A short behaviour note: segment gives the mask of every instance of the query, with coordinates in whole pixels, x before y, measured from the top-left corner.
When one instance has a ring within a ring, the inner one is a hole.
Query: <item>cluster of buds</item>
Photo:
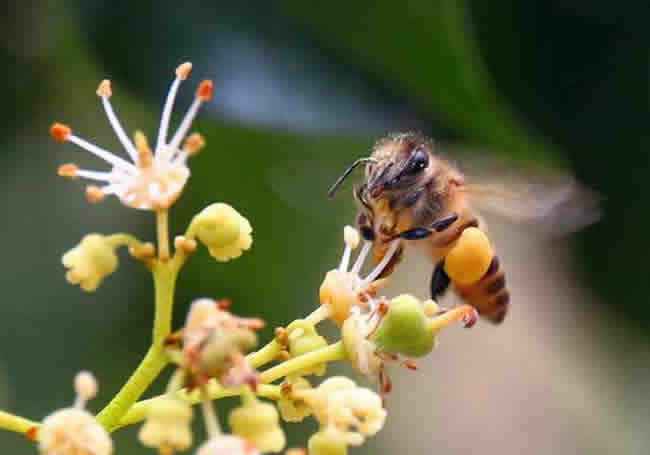
[[[39,451],[44,455],[111,455],[113,451],[112,441],[105,429],[97,422],[93,416],[84,409],[86,401],[93,398],[97,393],[97,383],[93,375],[87,372],[79,372],[75,378],[74,385],[76,396],[74,406],[56,411],[45,418],[37,431],[37,436],[39,443]]]
[[[162,114],[155,148],[152,150],[145,135],[137,130],[131,142],[114,112],[111,102],[112,92],[110,81],[102,80],[96,92],[100,98],[109,121],[131,161],[126,160],[75,135],[67,125],[56,123],[50,129],[51,135],[59,142],[70,142],[106,161],[111,167],[111,171],[94,171],[81,169],[73,163],[65,164],[59,167],[59,175],[71,178],[83,178],[103,183],[103,186],[92,185],[87,187],[86,194],[89,201],[97,202],[109,195],[116,195],[123,204],[133,208],[145,210],[161,210],[169,208],[180,196],[189,177],[190,172],[186,164],[188,158],[197,154],[206,145],[203,137],[195,133],[187,136],[190,127],[201,105],[212,97],[213,85],[209,80],[202,81],[197,89],[195,99],[172,138],[168,140],[168,129],[177,92],[181,82],[188,78],[192,68],[191,63],[187,62],[177,66],[176,76],[170,87]]]

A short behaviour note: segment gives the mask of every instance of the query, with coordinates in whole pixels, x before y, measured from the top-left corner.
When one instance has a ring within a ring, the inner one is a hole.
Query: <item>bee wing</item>
[[[528,225],[538,232],[550,235],[562,235],[577,231],[599,220],[602,215],[600,204],[602,198],[595,192],[581,185],[572,178],[565,176],[554,176],[552,177],[526,177],[501,179],[497,181],[475,182],[469,181],[460,188],[469,196],[470,205],[479,211],[504,217],[517,223]]]

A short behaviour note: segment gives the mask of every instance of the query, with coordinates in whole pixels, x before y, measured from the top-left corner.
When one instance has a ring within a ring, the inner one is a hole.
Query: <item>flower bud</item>
[[[89,234],[84,237],[78,245],[64,254],[62,258],[62,262],[65,267],[69,269],[66,275],[66,279],[73,284],[79,284],[82,289],[89,292],[97,289],[102,282],[104,278],[114,272],[118,265],[118,259],[113,246],[106,241],[106,237],[100,234]]]
[[[285,394],[277,401],[277,405],[280,415],[285,421],[293,423],[299,422],[312,413],[311,406],[305,401],[292,395],[298,392],[311,389],[311,384],[305,378],[299,377],[297,379],[288,384],[289,391]]]
[[[164,452],[185,450],[190,447],[192,440],[191,424],[192,416],[192,410],[189,404],[177,398],[169,397],[162,397],[151,404],[148,410],[148,416],[146,421],[139,431],[138,437],[142,444],[148,447],[157,448]]]
[[[469,285],[474,283],[481,279],[487,271],[494,256],[492,249],[486,234],[477,228],[469,227],[463,231],[453,247],[445,257],[445,263],[444,267],[445,271],[450,278],[452,282],[462,285]]]
[[[110,455],[113,450],[112,442],[107,432],[95,419],[91,414],[84,410],[75,408],[67,408],[57,411],[45,418],[38,430],[39,448],[40,453],[46,455]]]
[[[346,440],[343,434],[331,426],[329,426],[324,429],[312,435],[308,442],[308,451],[310,455],[347,455],[347,447]]]
[[[244,250],[249,249],[252,243],[251,233],[252,229],[247,219],[242,216],[233,208],[229,205],[224,203],[214,203],[205,208],[193,218],[189,229],[189,233],[196,236],[208,249],[210,253],[217,261],[224,262],[240,256]]]
[[[275,406],[269,403],[264,403],[256,399],[252,401],[232,410],[229,416],[229,421],[233,434],[237,434],[248,441],[257,449],[262,453],[273,452],[279,452],[285,447],[286,441],[284,433],[279,424],[279,416]]]
[[[391,301],[388,311],[383,317],[374,333],[369,337],[376,345],[379,352],[402,354],[409,357],[421,357],[429,353],[435,346],[437,332],[430,330],[427,323],[429,318],[425,314],[423,306],[416,298],[410,295],[400,295]]]
[[[292,357],[296,357],[324,347],[328,344],[324,337],[320,336],[315,329],[314,325],[305,320],[296,320],[287,327],[289,342],[289,351]],[[326,370],[326,364],[324,363],[301,371],[296,374],[307,375],[313,374],[319,376],[324,375]]]

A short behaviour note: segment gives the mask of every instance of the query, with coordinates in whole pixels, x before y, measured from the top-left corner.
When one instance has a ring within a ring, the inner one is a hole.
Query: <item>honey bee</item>
[[[504,182],[488,184],[473,183],[452,164],[436,154],[433,140],[412,133],[391,135],[378,141],[369,157],[360,158],[347,169],[331,187],[328,193],[331,197],[340,185],[358,165],[365,164],[365,180],[354,188],[354,195],[359,207],[357,222],[362,238],[372,242],[375,264],[381,260],[395,240],[400,243],[381,276],[389,276],[402,258],[405,248],[411,246],[424,249],[434,264],[430,287],[432,299],[440,297],[451,287],[465,301],[477,309],[480,315],[495,323],[501,323],[507,315],[510,299],[504,272],[495,254],[482,278],[470,285],[453,282],[445,271],[445,258],[465,229],[475,227],[485,231],[485,224],[477,214],[476,208],[483,208],[520,221],[528,221],[541,226],[554,222],[556,230],[574,230],[598,219],[596,198],[572,180],[551,184]]]

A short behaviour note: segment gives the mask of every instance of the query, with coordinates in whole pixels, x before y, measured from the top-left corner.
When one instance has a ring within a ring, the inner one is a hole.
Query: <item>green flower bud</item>
[[[106,241],[106,237],[100,234],[89,234],[84,237],[78,245],[64,254],[62,258],[62,262],[65,267],[69,269],[66,275],[66,279],[73,284],[79,284],[82,289],[89,292],[97,289],[102,282],[104,278],[114,272],[118,265],[118,259],[113,246]]]
[[[279,424],[279,417],[278,412],[272,404],[255,400],[232,410],[229,416],[229,423],[233,433],[247,440],[258,449],[261,453],[274,452],[279,452],[285,447],[286,441],[284,433]]]
[[[281,417],[287,422],[295,423],[301,421],[312,413],[312,408],[309,403],[301,399],[295,399],[292,395],[296,392],[303,390],[307,390],[311,389],[311,384],[305,379],[300,377],[290,383],[290,391],[276,402]]]
[[[224,262],[240,256],[244,250],[249,249],[252,243],[251,233],[252,229],[249,222],[228,204],[220,203],[214,203],[205,208],[193,218],[189,228],[189,237],[196,236],[208,249],[210,253],[217,261]]]
[[[381,320],[377,328],[369,339],[375,343],[379,352],[402,354],[408,357],[422,357],[432,351],[436,343],[437,330],[431,330],[427,316],[420,301],[410,295],[405,294],[394,298],[390,303],[388,311]]]
[[[287,327],[289,342],[289,351],[292,357],[296,357],[324,347],[328,345],[326,339],[318,334],[313,324],[305,320],[296,320]],[[325,375],[327,365],[323,363],[304,370],[299,371],[297,375],[308,375],[313,374],[319,376]]]
[[[308,442],[308,451],[310,455],[347,455],[347,446],[345,438],[340,432],[333,428],[329,427],[312,435]]]

